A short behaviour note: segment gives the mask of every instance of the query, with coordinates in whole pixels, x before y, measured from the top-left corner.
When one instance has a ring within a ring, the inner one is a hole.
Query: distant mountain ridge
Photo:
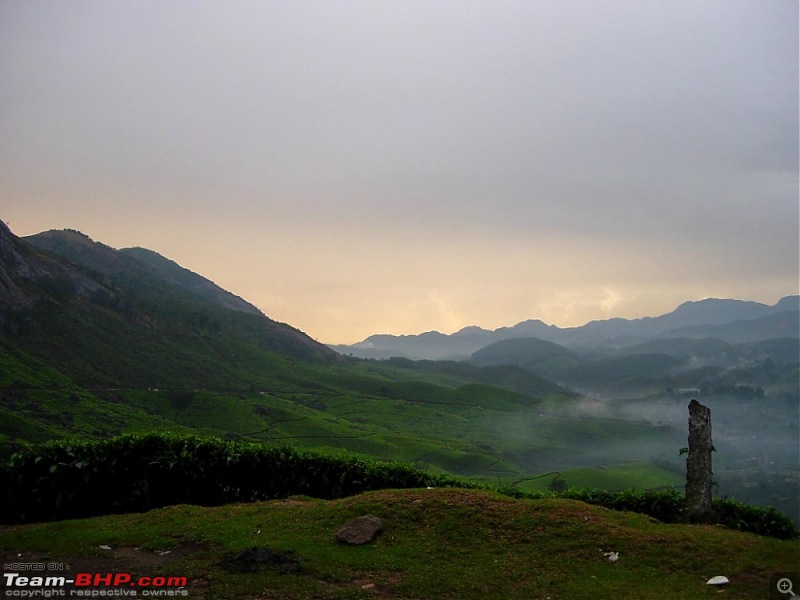
[[[357,357],[381,359],[396,356],[414,359],[465,359],[482,348],[499,341],[518,338],[536,338],[571,348],[582,348],[594,346],[626,346],[661,337],[715,337],[731,343],[742,343],[780,337],[800,337],[800,296],[786,296],[772,306],[756,302],[730,299],[709,299],[685,302],[669,313],[660,316],[629,319],[616,318],[592,321],[580,327],[562,328],[532,319],[521,322],[511,327],[502,327],[493,331],[471,326],[449,335],[433,331],[417,335],[372,335],[357,344],[330,346],[339,352]]]

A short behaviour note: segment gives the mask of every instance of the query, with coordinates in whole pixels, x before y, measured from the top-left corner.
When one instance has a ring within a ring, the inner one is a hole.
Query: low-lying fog
[[[680,455],[680,450],[688,445],[688,403],[693,396],[678,393],[637,400],[619,400],[588,396],[569,401],[543,404],[524,416],[516,415],[494,425],[516,439],[528,438],[533,440],[523,459],[529,472],[559,471],[577,467],[595,467],[638,461],[647,461],[684,475],[686,457]],[[787,395],[756,398],[742,398],[727,396],[695,397],[711,409],[715,492],[720,497],[731,496],[741,501],[763,506],[775,506],[800,523],[800,407],[796,398]]]

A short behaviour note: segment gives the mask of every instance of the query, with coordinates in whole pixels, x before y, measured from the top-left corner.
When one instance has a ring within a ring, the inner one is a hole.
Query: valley
[[[4,457],[28,444],[66,438],[99,439],[130,432],[175,431],[403,462],[430,472],[523,491],[542,491],[558,487],[683,489],[685,459],[678,452],[686,443],[686,404],[695,395],[713,409],[716,494],[763,506],[775,506],[798,521],[798,341],[786,327],[797,320],[797,299],[785,298],[774,307],[736,301],[689,303],[671,315],[634,322],[593,323],[570,331],[530,324],[490,335],[476,328],[449,336],[425,334],[441,346],[449,338],[484,336],[486,343],[464,360],[425,359],[421,356],[370,359],[332,351],[291,326],[270,320],[251,305],[157,254],[140,249],[114,250],[73,231],[49,232],[20,240],[5,227],[0,238],[1,278],[7,290],[0,305],[0,438]],[[425,336],[412,340],[419,352]],[[538,330],[549,339],[528,336]],[[722,338],[706,336],[709,327]]]

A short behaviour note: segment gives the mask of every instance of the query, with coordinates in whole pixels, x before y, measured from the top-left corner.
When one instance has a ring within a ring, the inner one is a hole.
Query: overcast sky
[[[18,236],[71,227],[114,247],[143,246],[157,251],[252,302],[272,318],[290,323],[326,343],[353,343],[373,333],[452,332],[469,324],[494,328],[533,318],[566,327],[596,319],[664,314],[686,300],[725,296],[774,304],[781,296],[798,293],[798,2],[794,0],[565,0],[485,1],[1,0],[0,5],[0,215]]]

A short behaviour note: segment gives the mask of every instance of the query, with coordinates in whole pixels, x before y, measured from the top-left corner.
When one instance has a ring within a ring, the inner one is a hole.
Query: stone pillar
[[[711,412],[709,408],[692,399],[689,405],[689,428],[686,485],[685,490],[686,505],[689,521],[694,522],[701,522],[708,521],[711,516],[712,486],[712,465]]]

